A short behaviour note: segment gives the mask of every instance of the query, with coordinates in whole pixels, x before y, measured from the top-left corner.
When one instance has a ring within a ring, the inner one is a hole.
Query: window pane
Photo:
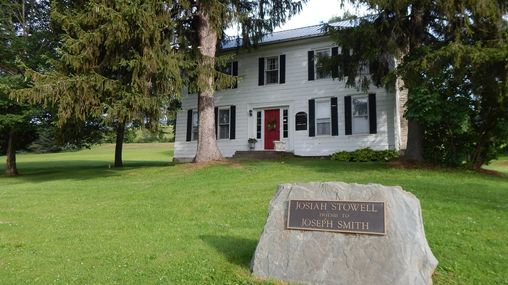
[[[331,109],[329,100],[325,100],[327,101],[316,101],[316,117],[317,119],[322,118],[330,118]]]
[[[318,121],[317,124],[317,135],[330,135],[330,123],[329,121],[325,122],[322,122]]]
[[[222,139],[228,139],[229,137],[229,125],[220,125],[219,128],[219,138]]]
[[[288,136],[288,111],[289,110],[285,109],[283,111],[283,138],[287,138]]]
[[[262,113],[258,111],[257,114],[257,135],[256,133],[257,139],[261,139],[261,130],[262,128],[261,123],[262,119],[261,116],[262,118]]]
[[[192,118],[192,140],[197,140],[198,138],[198,130],[199,120],[198,113],[197,111],[193,111]]]
[[[367,97],[363,97],[361,98],[353,98],[352,102],[353,116],[368,116],[368,99]]]
[[[274,83],[278,83],[278,70],[274,70],[276,71],[267,71],[266,74],[266,83],[269,84]]]
[[[369,133],[369,123],[368,116],[363,116],[359,117],[353,117],[352,123],[353,125],[353,133],[357,134],[368,133]]]
[[[219,110],[219,124],[229,124],[229,110],[225,109],[221,110]]]
[[[193,111],[192,118],[192,126],[198,126],[199,121],[198,119],[198,115],[197,111]]]
[[[272,58],[267,58],[267,70],[277,70],[278,68],[278,57],[270,57]]]
[[[192,140],[197,140],[198,138],[198,127],[193,127],[192,130]]]

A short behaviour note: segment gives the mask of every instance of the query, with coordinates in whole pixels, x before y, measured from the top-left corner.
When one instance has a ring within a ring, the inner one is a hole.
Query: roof
[[[261,45],[265,45],[278,43],[323,36],[326,34],[323,30],[323,24],[318,24],[320,25],[316,25],[293,29],[276,32],[271,33],[264,36],[263,37],[258,44]],[[238,37],[225,39],[222,43],[221,49],[224,50],[236,48],[242,46],[242,39]],[[339,28],[343,28],[355,26],[357,24],[357,20],[346,20],[338,22],[328,24],[333,27]]]

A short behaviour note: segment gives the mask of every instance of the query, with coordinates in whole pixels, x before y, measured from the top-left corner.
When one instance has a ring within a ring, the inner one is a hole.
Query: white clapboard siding
[[[318,156],[329,155],[342,150],[350,151],[360,148],[368,147],[379,150],[395,148],[395,130],[397,123],[394,118],[395,104],[395,94],[387,92],[384,88],[372,87],[368,93],[375,93],[377,105],[377,134],[345,135],[344,106],[344,96],[367,94],[352,88],[345,88],[345,82],[331,79],[308,80],[307,54],[309,50],[333,46],[332,42],[327,37],[321,37],[259,47],[255,51],[241,53],[237,58],[239,75],[241,79],[236,89],[230,89],[217,92],[215,96],[215,103],[216,107],[236,105],[236,140],[218,140],[218,146],[224,156],[230,157],[238,150],[248,150],[248,138],[256,135],[255,123],[256,113],[249,117],[249,111],[257,108],[287,106],[289,110],[289,137],[286,141],[286,149],[297,155],[308,156]],[[339,136],[323,136],[309,137],[308,131],[295,131],[294,119],[296,113],[302,111],[308,113],[308,99],[338,97],[338,118]],[[196,150],[196,141],[186,142],[187,109],[197,109],[197,95],[193,94],[182,97],[182,110],[177,113],[175,148],[174,155],[175,159],[186,160],[194,158]],[[258,86],[258,57],[278,56],[282,54],[286,54],[286,84],[275,84]],[[263,141],[259,141],[256,145],[256,149],[263,149],[264,145]]]

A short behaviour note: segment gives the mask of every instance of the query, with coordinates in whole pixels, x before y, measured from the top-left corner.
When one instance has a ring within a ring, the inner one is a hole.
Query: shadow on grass
[[[249,269],[251,260],[257,245],[257,240],[228,236],[203,235],[199,237],[205,242],[216,249],[219,252],[225,256],[229,262]]]
[[[19,181],[40,182],[66,179],[79,180],[84,180],[93,179],[99,177],[109,177],[121,175],[122,171],[138,168],[159,167],[173,166],[175,163],[168,161],[143,161],[137,160],[133,161],[127,160],[123,161],[124,167],[120,168],[115,168],[111,162],[100,160],[65,160],[61,161],[47,161],[25,162],[18,163],[18,170],[20,175],[15,178]],[[5,179],[9,179],[7,176]]]

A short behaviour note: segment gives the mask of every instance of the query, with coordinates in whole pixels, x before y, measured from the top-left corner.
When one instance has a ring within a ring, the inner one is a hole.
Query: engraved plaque
[[[336,201],[302,200],[290,200],[288,206],[287,229],[352,233],[382,235],[386,235],[385,210],[385,202],[351,201]]]

